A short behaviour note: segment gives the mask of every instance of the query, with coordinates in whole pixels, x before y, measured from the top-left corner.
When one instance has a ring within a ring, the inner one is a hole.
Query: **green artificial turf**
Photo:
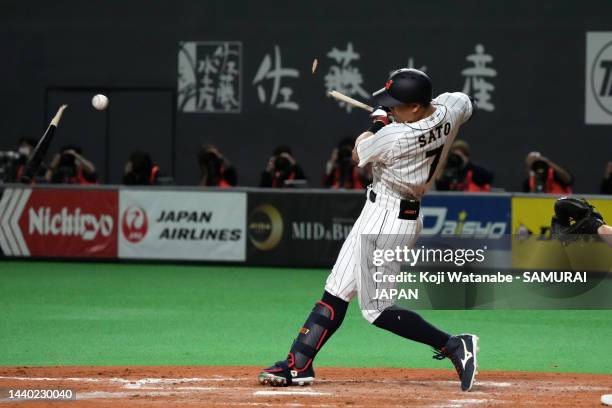
[[[314,303],[321,295],[327,270],[233,267],[4,261],[0,263],[0,365],[267,365],[284,357],[290,344]],[[480,365],[482,369],[607,373],[612,373],[612,359],[605,358],[612,336],[612,311],[523,311],[513,310],[435,311],[421,311],[424,317],[448,332],[475,332],[481,337]],[[402,339],[367,324],[353,303],[343,325],[318,356],[317,365],[351,367],[449,367],[449,361],[433,361],[428,347]]]

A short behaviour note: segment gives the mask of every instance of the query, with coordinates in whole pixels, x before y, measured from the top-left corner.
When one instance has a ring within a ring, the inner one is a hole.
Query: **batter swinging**
[[[417,313],[383,301],[372,301],[371,288],[363,277],[385,268],[384,274],[399,273],[400,263],[373,266],[370,254],[375,249],[390,249],[414,245],[422,228],[422,220],[419,215],[420,199],[431,186],[461,125],[471,117],[475,108],[468,96],[462,93],[445,93],[432,100],[432,88],[430,79],[426,74],[415,69],[399,69],[391,74],[386,86],[372,95],[377,107],[371,115],[373,123],[369,130],[360,135],[356,140],[353,158],[362,167],[369,163],[373,166],[374,181],[367,191],[366,203],[351,232],[344,243],[326,284],[322,299],[317,302],[292,345],[287,358],[262,371],[258,377],[260,384],[276,386],[303,385],[314,383],[313,359],[325,343],[341,325],[351,299],[357,294],[364,318],[374,325],[408,339],[429,345],[436,350],[435,359],[449,358],[457,370],[463,391],[471,390],[477,367],[478,336],[470,334],[452,336],[428,323]]]

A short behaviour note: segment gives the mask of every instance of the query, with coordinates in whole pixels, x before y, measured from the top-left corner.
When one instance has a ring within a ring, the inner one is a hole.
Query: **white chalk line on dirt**
[[[330,396],[334,394],[328,392],[306,391],[255,391],[252,395],[259,396],[294,396],[298,395],[315,396]]]
[[[436,404],[431,407],[433,408],[460,408],[473,405],[488,404],[495,403],[498,401],[487,399],[475,399],[458,399],[448,400],[447,402],[440,404]]]
[[[223,376],[205,377],[161,378],[129,378],[113,377],[109,378],[99,377],[35,377],[13,376],[0,376],[0,380],[31,381],[39,381],[43,382],[62,381],[93,383],[117,383],[124,384],[124,388],[130,388],[135,389],[142,388],[146,385],[173,385],[191,383],[222,382],[251,382],[255,379],[248,377],[227,377]],[[476,381],[476,386],[481,387],[509,388],[513,386],[519,388],[535,386],[538,390],[555,392],[607,391],[607,387],[584,385],[557,385],[553,383],[544,383],[540,381],[519,381],[514,382],[492,381]],[[457,384],[457,381],[443,380],[396,380],[374,379],[369,380],[353,379],[319,379],[317,383],[371,383],[394,384],[414,384],[427,386]]]
[[[198,378],[200,377],[188,378],[152,378],[132,379],[116,377],[106,378],[76,377],[28,377],[6,376],[0,376],[0,380],[35,381],[63,381],[86,382],[111,382],[130,383],[153,384],[165,383],[169,384],[178,383],[203,382],[224,381],[254,381],[254,379],[245,377],[240,378],[228,377]]]
[[[459,399],[455,400],[449,400],[450,403],[463,404],[481,404],[490,402],[490,400],[488,399]]]
[[[214,387],[205,387],[189,386],[186,386],[182,387],[177,387],[173,388],[174,390],[187,391],[208,391],[222,389],[224,388]],[[230,389],[234,389],[236,388],[232,388]]]
[[[538,386],[538,389],[542,390],[558,392],[570,392],[593,391],[608,391],[611,389],[608,387],[597,386],[593,386],[571,385],[565,386],[549,385],[543,384]]]
[[[493,387],[511,387],[513,384],[509,382],[503,382],[485,381],[476,381],[475,384],[476,384]]]
[[[332,407],[335,405],[325,404],[314,404],[310,403],[306,404],[298,403],[285,403],[263,402],[217,402],[217,401],[213,404],[223,406],[263,406],[268,407],[272,406],[289,407],[318,407],[323,408],[328,407]],[[362,407],[362,405],[351,405],[351,408],[355,408]]]
[[[345,382],[354,383],[371,383],[394,384],[416,384],[420,385],[443,384],[458,384],[458,381],[444,380],[397,380],[373,379],[369,380],[357,379],[324,379],[315,381],[318,383],[341,383]],[[476,381],[476,384],[493,387],[511,387],[514,383],[507,382],[485,381]]]
[[[152,392],[140,393],[121,392],[99,391],[94,391],[90,392],[77,392],[76,396],[76,400],[91,399],[105,399],[116,398],[143,397],[154,397],[171,396],[176,394],[170,391],[166,392]]]
[[[215,390],[224,389],[219,387],[209,387],[189,386],[185,386],[173,387],[165,385],[158,386],[150,385],[152,386],[146,385],[145,386],[138,384],[127,383],[122,385],[122,388],[126,389],[139,390],[170,390],[193,391],[211,391]],[[231,387],[230,389],[240,389],[237,387]]]
[[[147,378],[137,379],[111,378],[112,381],[122,382],[126,382],[142,384],[163,384],[186,383],[208,382],[231,381],[254,381],[254,378],[248,378],[244,377],[240,378],[228,377],[224,377],[202,378],[197,377],[193,378]]]
[[[0,376],[0,380],[5,380],[28,381],[65,381],[88,382],[107,382],[111,380],[108,378],[92,378],[70,377],[28,377],[6,376]]]

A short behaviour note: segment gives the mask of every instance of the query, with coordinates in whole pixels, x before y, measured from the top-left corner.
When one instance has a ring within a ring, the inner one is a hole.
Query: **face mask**
[[[22,146],[20,147],[19,147],[18,151],[21,155],[28,156],[29,156],[31,152],[31,148],[27,146]]]

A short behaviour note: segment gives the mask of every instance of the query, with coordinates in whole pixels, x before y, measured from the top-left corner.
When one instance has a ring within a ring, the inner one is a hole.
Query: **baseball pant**
[[[369,323],[373,323],[385,309],[393,305],[393,300],[380,300],[374,299],[377,289],[383,288],[388,289],[394,284],[374,282],[372,277],[375,272],[379,272],[383,275],[397,275],[400,271],[400,262],[387,262],[380,266],[375,266],[373,260],[373,252],[377,249],[390,249],[395,250],[396,247],[413,247],[422,228],[422,219],[406,220],[398,218],[400,205],[400,200],[386,195],[377,194],[375,203],[368,199],[360,215],[344,243],[334,266],[326,282],[325,291],[348,302],[357,294],[363,316]]]

